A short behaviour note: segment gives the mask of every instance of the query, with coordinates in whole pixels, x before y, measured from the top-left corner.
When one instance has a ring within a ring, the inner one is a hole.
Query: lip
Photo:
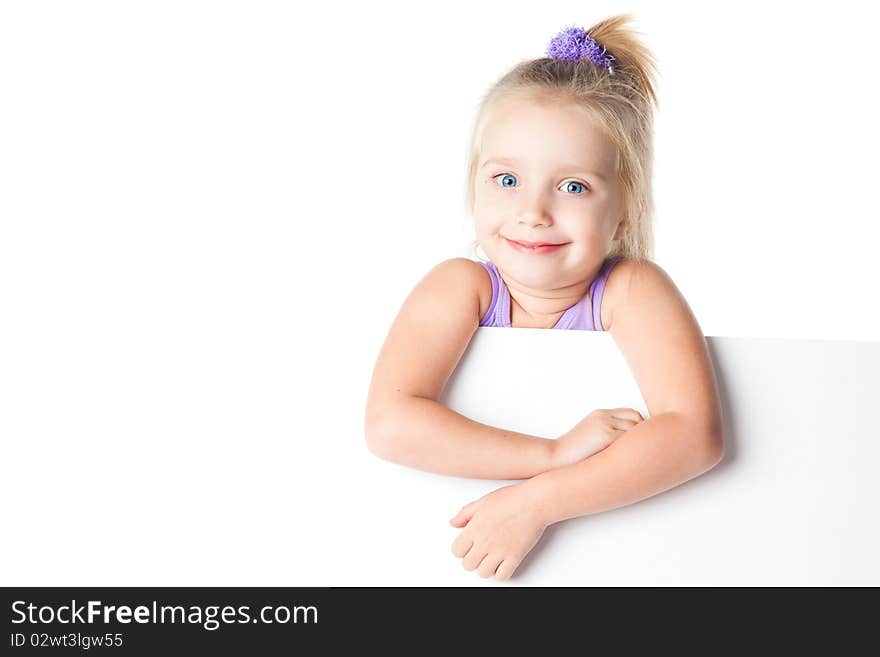
[[[533,243],[511,240],[505,237],[505,239],[511,247],[520,252],[535,255],[546,254],[555,252],[568,243],[557,244],[542,242],[537,242]]]

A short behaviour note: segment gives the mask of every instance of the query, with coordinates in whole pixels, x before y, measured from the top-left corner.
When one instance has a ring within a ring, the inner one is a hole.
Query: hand
[[[590,413],[573,428],[555,440],[552,449],[551,463],[554,468],[560,467],[578,462],[604,449],[625,432],[644,420],[640,412],[630,408],[617,408],[615,409],[597,409]]]
[[[465,527],[452,544],[452,555],[463,559],[462,564],[467,571],[477,569],[479,575],[484,578],[495,576],[499,580],[507,580],[540,538],[548,524],[543,518],[536,503],[536,498],[531,489],[523,482],[498,489],[464,506],[449,522],[456,527]]]

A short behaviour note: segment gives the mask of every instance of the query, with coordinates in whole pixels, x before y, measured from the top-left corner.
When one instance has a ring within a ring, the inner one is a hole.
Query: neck
[[[511,301],[511,326],[522,327],[552,328],[566,310],[578,303],[587,294],[590,279],[582,281],[566,287],[548,290],[532,288],[521,284],[501,273],[502,279],[507,287]]]

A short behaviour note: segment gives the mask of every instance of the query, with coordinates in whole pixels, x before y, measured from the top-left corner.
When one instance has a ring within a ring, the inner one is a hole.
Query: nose
[[[539,193],[535,195],[525,195],[522,202],[517,211],[518,223],[529,227],[548,226],[552,225],[552,219],[551,215],[543,201]]]

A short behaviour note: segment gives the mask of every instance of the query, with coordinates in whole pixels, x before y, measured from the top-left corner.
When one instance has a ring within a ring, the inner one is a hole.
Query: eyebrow
[[[606,177],[597,172],[593,172],[586,169],[579,165],[574,165],[562,164],[559,168],[577,173],[579,172],[585,174],[589,177],[595,177],[606,183]],[[514,165],[517,164],[517,160],[512,158],[491,158],[482,162],[479,167],[480,169],[491,163],[510,165]]]

